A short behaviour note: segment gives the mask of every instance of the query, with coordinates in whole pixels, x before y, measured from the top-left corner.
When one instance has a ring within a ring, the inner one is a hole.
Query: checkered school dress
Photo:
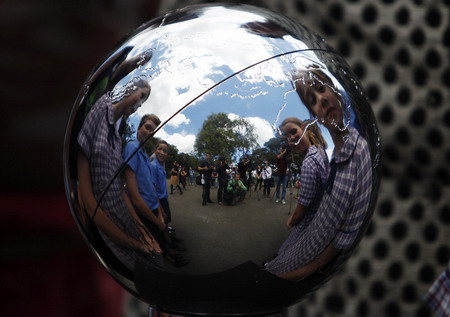
[[[122,197],[123,185],[123,180],[120,175],[113,180],[109,188],[107,187],[123,163],[122,156],[122,140],[116,128],[113,116],[114,115],[110,98],[104,94],[96,103],[88,114],[85,120],[78,136],[78,143],[89,161],[92,186],[95,198],[110,219],[121,229],[128,235],[136,239],[140,239],[140,233],[137,228]],[[125,248],[118,245],[111,241],[104,233],[99,230],[103,238],[109,247],[118,258],[130,269],[134,269],[135,257],[135,251],[129,248]],[[100,202],[100,197],[107,190],[105,195]]]
[[[433,308],[437,316],[442,317],[446,316],[450,316],[450,262],[449,267],[443,272],[442,272],[432,285],[423,298],[427,302],[429,306]]]
[[[369,205],[372,186],[372,177],[371,160],[367,142],[361,137],[356,129],[350,128],[348,137],[342,148],[334,157],[331,162],[329,181],[325,189],[322,201],[313,219],[298,238],[298,241],[265,266],[268,271],[275,274],[284,274],[292,271],[309,263],[319,256],[331,242],[335,248],[345,250],[351,248],[359,234],[359,230],[363,223]]]
[[[327,156],[323,148],[312,145],[309,149],[302,163],[301,169],[300,180],[301,185],[300,187],[298,203],[308,207],[304,216],[297,225],[292,228],[288,237],[279,249],[278,254],[282,254],[291,246],[297,242],[299,237],[310,223],[314,217],[322,199],[324,189],[329,173],[329,164]]]

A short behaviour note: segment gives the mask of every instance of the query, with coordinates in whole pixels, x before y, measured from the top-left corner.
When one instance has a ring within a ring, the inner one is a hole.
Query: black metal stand
[[[179,315],[167,313],[162,312],[153,307],[149,307],[148,317],[189,317],[194,315]],[[262,315],[255,315],[255,317],[288,317],[287,311],[284,311],[284,312],[276,314]],[[212,315],[200,315],[203,317],[212,317]],[[246,315],[242,315],[242,316],[246,316]],[[252,316],[250,315],[248,315],[248,316]]]

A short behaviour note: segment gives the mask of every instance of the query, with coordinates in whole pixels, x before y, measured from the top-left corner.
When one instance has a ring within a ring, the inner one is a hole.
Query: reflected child
[[[361,228],[365,220],[370,201],[372,184],[372,171],[371,160],[368,145],[366,141],[344,116],[343,102],[331,79],[321,70],[315,69],[298,73],[295,79],[295,86],[298,94],[312,116],[328,130],[335,146],[330,166],[330,174],[326,184],[322,200],[314,218],[295,243],[271,262],[267,269],[281,277],[297,281],[321,269],[344,250],[351,250],[356,244],[361,235]]]
[[[148,97],[151,89],[147,82],[140,79],[131,81],[120,100],[113,102],[108,94],[103,95],[94,105],[85,120],[78,136],[79,151],[77,163],[79,184],[78,189],[79,202],[82,210],[86,211],[90,221],[98,228],[103,239],[112,251],[129,269],[133,270],[136,259],[136,251],[148,254],[154,250],[161,252],[158,244],[139,219],[131,203],[123,190],[123,178],[117,174],[123,163],[121,152],[122,146],[122,137],[117,128],[117,122],[134,113]]]
[[[155,174],[152,169],[150,159],[144,149],[143,145],[152,137],[155,130],[161,122],[159,118],[153,114],[146,114],[141,119],[138,127],[136,140],[128,143],[124,148],[123,152],[123,156],[127,163],[125,171],[125,175],[127,190],[141,220],[156,239],[160,245],[164,255],[171,263],[177,266],[185,265],[187,263],[182,263],[174,259],[170,252],[170,242],[169,233],[167,225],[167,216],[164,210],[161,206],[158,194]]]
[[[176,237],[175,238],[174,228],[168,226],[172,220],[172,214],[169,203],[167,185],[167,174],[165,168],[165,162],[168,156],[168,148],[169,146],[167,142],[163,140],[159,140],[156,145],[153,156],[152,154],[153,159],[150,166],[155,183],[156,190],[159,202],[165,214],[164,222],[169,230],[169,245],[172,249],[179,250],[184,249],[183,247],[176,245],[177,242],[181,242],[182,240]]]

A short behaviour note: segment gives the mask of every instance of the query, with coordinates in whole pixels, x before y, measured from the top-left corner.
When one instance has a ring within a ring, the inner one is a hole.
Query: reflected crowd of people
[[[217,204],[224,205],[233,206],[240,202],[243,202],[246,197],[251,196],[250,190],[256,193],[256,199],[260,199],[259,193],[262,192],[262,198],[269,198],[277,203],[286,204],[286,190],[288,183],[288,178],[292,177],[291,187],[298,174],[293,168],[291,173],[288,164],[288,160],[285,155],[287,152],[285,145],[280,150],[280,160],[285,161],[277,167],[275,159],[271,165],[268,160],[264,160],[261,164],[254,164],[249,155],[243,155],[237,164],[233,162],[229,164],[227,159],[223,157],[219,157],[217,162],[213,162],[211,153],[205,153],[204,158],[198,168],[197,185],[202,186],[202,205],[213,204],[216,202],[211,199],[211,188],[217,188]],[[271,189],[275,187],[276,191],[271,194]],[[278,195],[274,201],[274,195]]]
[[[81,212],[80,217],[88,230],[94,226],[110,250],[131,271],[137,260],[161,267],[165,260],[175,267],[186,266],[189,262],[182,253],[186,250],[172,225],[172,214],[168,198],[178,192],[180,196],[188,191],[189,186],[201,186],[201,206],[214,206],[211,190],[217,190],[216,199],[219,206],[245,204],[247,199],[269,198],[276,203],[286,204],[287,192],[290,188],[291,205],[295,198],[294,211],[289,213],[285,223],[290,232],[275,256],[264,264],[264,269],[282,278],[297,281],[328,268],[333,259],[356,244],[369,205],[372,182],[370,153],[357,119],[333,83],[321,70],[315,69],[296,74],[294,85],[298,95],[311,115],[311,119],[304,120],[294,117],[285,118],[279,128],[285,141],[273,158],[254,162],[249,155],[243,155],[237,164],[222,157],[213,160],[213,153],[205,153],[198,166],[186,166],[175,160],[170,168],[166,166],[169,144],[163,140],[158,140],[151,154],[146,152],[144,145],[150,140],[161,121],[155,114],[146,114],[141,119],[136,132],[136,140],[125,143],[119,127],[150,95],[151,87],[145,80],[134,79],[121,96],[105,94],[96,101],[87,115],[78,137],[78,200]],[[320,128],[327,130],[334,144],[331,159],[326,154],[327,144]],[[300,159],[297,170],[293,157],[292,152]]]

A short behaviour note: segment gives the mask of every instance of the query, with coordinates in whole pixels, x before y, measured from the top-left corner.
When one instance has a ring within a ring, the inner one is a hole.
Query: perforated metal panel
[[[450,256],[450,120],[449,93],[450,80],[449,59],[449,1],[393,0],[366,1],[358,0],[262,0],[239,2],[265,7],[292,17],[324,37],[328,43],[342,54],[359,77],[365,87],[377,118],[382,139],[383,153],[383,176],[377,208],[371,225],[357,252],[348,262],[343,271],[314,294],[290,310],[292,316],[431,316],[431,312],[421,298],[439,273],[447,267]],[[189,4],[215,1],[187,1],[167,0],[161,6],[160,13]]]

